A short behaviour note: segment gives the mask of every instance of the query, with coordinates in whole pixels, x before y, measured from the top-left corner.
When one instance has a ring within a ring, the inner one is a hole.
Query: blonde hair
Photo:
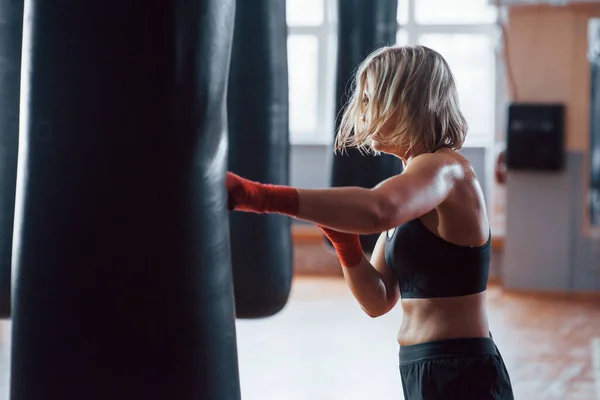
[[[342,150],[347,147],[356,147],[360,150],[370,150],[371,141],[375,139],[384,145],[402,146],[410,151],[418,144],[426,151],[431,151],[440,146],[447,146],[458,150],[463,146],[468,126],[460,109],[454,78],[447,63],[439,53],[424,46],[394,46],[380,48],[369,55],[361,64],[357,70],[352,93],[341,119],[335,142],[335,150]],[[389,134],[381,135],[380,130],[389,124],[393,124]]]

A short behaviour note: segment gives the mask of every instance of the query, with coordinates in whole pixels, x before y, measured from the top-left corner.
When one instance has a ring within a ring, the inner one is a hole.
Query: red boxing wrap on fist
[[[228,208],[230,211],[235,210],[259,213],[279,213],[293,216],[297,215],[299,208],[299,198],[297,189],[287,186],[264,184],[248,180],[228,171],[227,175],[226,184],[228,195]]]
[[[359,235],[340,232],[327,228],[323,227],[319,225],[319,227],[330,241],[335,249],[341,264],[345,267],[352,267],[357,265],[361,262],[364,255]]]

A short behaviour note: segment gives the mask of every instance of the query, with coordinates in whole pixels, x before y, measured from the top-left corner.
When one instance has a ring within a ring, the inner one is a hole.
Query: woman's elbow
[[[389,308],[383,309],[368,309],[364,307],[362,307],[363,311],[370,317],[373,318],[377,318],[382,316],[388,313],[390,309]]]
[[[384,315],[386,313],[373,313],[367,312],[365,311],[367,315],[371,318],[376,319],[374,318],[378,318]]]
[[[398,206],[392,199],[385,197],[381,197],[374,202],[372,209],[372,217],[373,229],[375,233],[380,233],[393,228],[397,225]]]

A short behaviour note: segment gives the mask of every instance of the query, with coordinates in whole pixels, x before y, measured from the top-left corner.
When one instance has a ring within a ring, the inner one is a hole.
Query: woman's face
[[[398,122],[394,119],[388,120],[374,137],[371,142],[371,148],[376,151],[389,154],[395,155],[402,159],[406,158],[407,149],[403,148],[403,146],[386,144],[385,140],[381,141],[377,138],[385,138],[392,134],[397,128]]]
[[[374,151],[395,155],[403,159],[404,159],[408,150],[400,146],[385,144],[386,140],[377,140],[380,139],[384,139],[392,134],[396,130],[401,119],[401,116],[398,110],[397,114],[386,122],[372,139],[370,146]],[[363,94],[363,102],[366,107],[373,98],[373,94],[369,84],[367,83],[365,92]],[[370,123],[369,119],[368,114],[363,116],[363,122],[368,124]]]

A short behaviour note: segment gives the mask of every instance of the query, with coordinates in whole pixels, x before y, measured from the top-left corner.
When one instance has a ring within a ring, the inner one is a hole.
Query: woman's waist
[[[475,294],[462,296],[452,297],[422,298],[401,298],[400,302],[404,315],[413,319],[443,318],[449,315],[453,317],[460,316],[468,317],[486,312],[486,291]]]
[[[489,328],[485,303],[477,301],[464,303],[461,307],[441,303],[437,301],[433,303],[425,299],[417,301],[410,299],[409,305],[405,304],[408,300],[402,300],[403,317],[398,336],[398,342],[402,345],[410,345],[445,339],[488,337]]]

